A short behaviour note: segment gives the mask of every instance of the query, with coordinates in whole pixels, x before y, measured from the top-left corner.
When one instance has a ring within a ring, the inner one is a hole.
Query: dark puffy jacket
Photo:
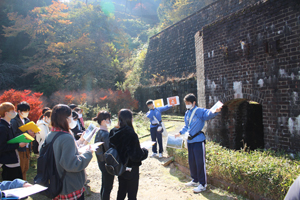
[[[14,138],[15,136],[9,123],[2,119],[0,119],[0,163],[3,164],[14,164],[20,162],[18,161],[17,152],[14,150],[18,149],[19,145],[18,143],[16,144],[7,144],[7,141]]]
[[[110,144],[112,144],[116,147],[121,159],[121,160],[124,165],[128,159],[128,167],[136,166],[140,166],[141,165],[141,161],[147,158],[148,154],[148,150],[140,147],[140,143],[138,137],[133,128],[132,128],[128,126],[126,126],[119,128],[115,128],[110,131]]]

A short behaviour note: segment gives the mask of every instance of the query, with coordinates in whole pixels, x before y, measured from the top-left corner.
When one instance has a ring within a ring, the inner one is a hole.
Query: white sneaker
[[[154,153],[150,156],[152,157],[156,157],[157,155],[157,153]]]
[[[190,187],[198,187],[199,186],[199,182],[195,183],[197,182],[193,182],[193,180],[185,184],[185,186]]]
[[[161,152],[160,154],[159,152],[159,158],[162,158],[163,157]]]
[[[194,193],[198,193],[202,192],[206,190],[206,187],[203,187],[202,184],[199,184],[199,186],[194,188],[194,190],[193,188]]]

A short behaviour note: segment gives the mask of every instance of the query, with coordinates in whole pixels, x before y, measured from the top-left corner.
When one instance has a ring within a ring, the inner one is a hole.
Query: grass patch
[[[273,199],[283,199],[290,186],[299,175],[300,173],[300,163],[299,158],[293,160],[289,159],[289,155],[282,152],[275,152],[270,150],[262,151],[257,150],[255,151],[247,151],[243,150],[237,151],[225,148],[214,142],[207,142],[206,147],[206,154],[207,174],[213,177],[224,180],[229,183],[241,186],[248,190],[265,197]],[[186,149],[176,150],[175,149],[167,148],[168,154],[174,157],[176,162],[188,167],[188,154]]]

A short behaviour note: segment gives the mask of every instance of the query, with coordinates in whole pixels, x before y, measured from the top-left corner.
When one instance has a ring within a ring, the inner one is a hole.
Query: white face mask
[[[72,117],[70,124],[69,122],[69,127],[70,129],[74,129],[76,127],[77,123],[78,122],[74,121],[74,120]]]
[[[82,114],[78,114],[78,118],[82,118]]]
[[[190,105],[186,105],[186,109],[189,110],[194,106],[191,104]]]
[[[23,118],[27,118],[29,114],[29,112],[21,112],[21,114]]]
[[[108,124],[106,120],[107,126],[108,127],[112,126],[111,125],[111,122],[110,119]]]
[[[11,112],[7,112],[9,113],[8,116],[8,117],[12,119],[16,117],[17,113],[14,111],[9,111]]]

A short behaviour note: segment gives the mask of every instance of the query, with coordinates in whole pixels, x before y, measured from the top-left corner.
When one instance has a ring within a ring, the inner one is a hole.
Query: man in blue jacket
[[[163,149],[162,140],[162,134],[163,130],[161,131],[159,131],[157,130],[162,121],[161,116],[161,112],[163,112],[169,110],[172,106],[169,105],[162,107],[155,108],[153,100],[148,100],[146,103],[146,104],[149,109],[149,110],[146,115],[150,120],[150,132],[152,141],[155,142],[157,141],[159,146],[159,158],[162,158]],[[153,151],[152,157],[153,157],[157,155],[157,143],[155,143],[152,147],[152,153]]]
[[[189,94],[185,96],[184,101],[186,105],[187,110],[185,114],[185,125],[179,133],[174,136],[177,137],[184,134],[188,135],[187,142],[188,152],[188,156],[190,171],[191,176],[193,180],[184,185],[191,187],[195,187],[194,190],[195,194],[206,190],[207,180],[206,174],[205,157],[205,142],[206,138],[202,130],[205,124],[205,121],[211,119],[217,115],[221,110],[221,108],[217,109],[213,114],[209,109],[199,108],[196,105],[196,98],[194,94]]]

